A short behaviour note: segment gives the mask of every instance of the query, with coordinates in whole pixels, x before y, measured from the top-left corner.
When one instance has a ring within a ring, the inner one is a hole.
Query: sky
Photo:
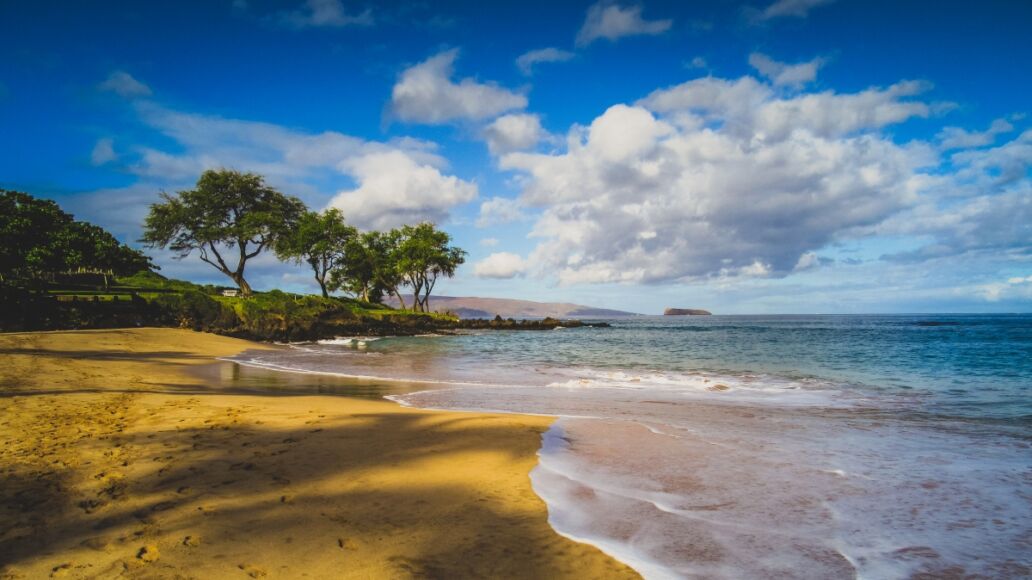
[[[362,230],[432,220],[469,254],[455,278],[439,284],[440,294],[564,301],[651,314],[672,307],[705,308],[718,313],[1031,312],[1032,301],[1032,2],[1011,1],[757,0],[753,2],[354,2],[343,0],[124,2],[0,1],[0,186],[49,198],[138,248],[142,220],[161,193],[190,189],[205,169],[222,167],[262,174],[268,183],[318,209],[337,207]],[[309,272],[265,254],[248,265],[248,280],[258,289],[316,290]],[[225,284],[227,279],[194,256],[180,261],[161,249],[147,249],[167,276]]]

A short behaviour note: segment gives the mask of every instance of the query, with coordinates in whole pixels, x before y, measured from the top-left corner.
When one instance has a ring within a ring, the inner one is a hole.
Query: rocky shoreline
[[[314,325],[302,327],[285,323],[274,328],[244,328],[230,329],[208,328],[198,329],[219,334],[252,340],[283,342],[320,340],[342,336],[413,336],[423,334],[453,334],[468,330],[544,331],[559,328],[579,328],[583,327],[606,328],[611,326],[604,322],[588,323],[578,320],[563,320],[548,318],[538,320],[490,319],[470,319],[452,320],[407,314],[383,317],[379,319],[333,320],[320,321]]]
[[[556,328],[608,327],[608,323],[588,323],[578,320],[562,320],[554,318],[520,320],[508,319],[459,319],[440,315],[397,311],[371,314],[359,313],[340,307],[294,311],[286,308],[255,312],[237,312],[210,298],[196,293],[172,296],[167,300],[148,301],[140,299],[113,301],[80,300],[76,301],[60,301],[37,294],[19,293],[7,296],[5,302],[12,307],[0,315],[0,331],[80,330],[149,327],[184,328],[238,338],[269,342],[309,341],[344,336],[409,336],[421,334],[444,334],[469,330],[552,330]]]

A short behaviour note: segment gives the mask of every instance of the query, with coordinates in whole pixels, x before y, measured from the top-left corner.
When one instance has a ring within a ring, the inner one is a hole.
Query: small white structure
[[[221,295],[227,297],[237,297],[239,292],[237,289],[225,289],[221,291]]]

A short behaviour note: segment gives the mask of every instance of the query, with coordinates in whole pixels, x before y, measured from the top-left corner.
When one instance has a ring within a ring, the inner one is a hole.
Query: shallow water
[[[917,574],[980,574],[993,578],[1028,577],[1032,559],[1032,316],[917,316],[653,317],[613,321],[614,328],[384,339],[358,346],[335,340],[243,354],[237,361],[260,368],[400,382],[391,399],[419,407],[544,413],[563,416],[546,435],[532,482],[549,507],[551,523],[560,533],[595,544],[650,577],[904,578]]]

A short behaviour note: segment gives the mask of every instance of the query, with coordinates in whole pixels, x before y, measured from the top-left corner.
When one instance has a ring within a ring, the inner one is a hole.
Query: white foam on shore
[[[332,345],[351,346],[361,342],[369,343],[380,340],[385,337],[353,336],[355,337],[336,337],[332,339],[324,339],[316,341],[319,345]]]
[[[598,421],[559,420],[543,436],[538,465],[531,476],[535,491],[548,504],[550,524],[562,535],[596,546],[650,578],[838,577],[905,578],[917,574],[943,575],[954,569],[982,577],[1017,578],[1027,575],[1032,565],[1026,546],[1032,509],[1027,498],[1029,462],[1020,459],[1021,442],[1001,442],[906,425],[882,428],[874,424],[858,430],[812,415],[764,427],[763,422],[745,429],[718,408],[698,417],[706,426],[707,437],[668,438],[650,426],[609,419]],[[726,444],[710,448],[712,437],[724,438]]]
[[[834,577],[903,578],[918,573],[941,574],[958,564],[968,573],[992,577],[1019,577],[1032,563],[1026,554],[1032,514],[1028,444],[963,432],[959,427],[891,419],[883,411],[873,420],[863,413],[884,404],[875,394],[858,395],[843,384],[766,375],[542,367],[526,369],[526,385],[514,385],[503,369],[483,368],[483,382],[376,375],[377,368],[389,372],[398,360],[388,351],[380,360],[330,341],[324,345],[291,345],[297,353],[265,361],[261,352],[222,360],[278,371],[335,376],[359,380],[425,384],[429,389],[385,397],[406,407],[561,416],[543,436],[538,465],[530,475],[536,493],[548,504],[550,524],[563,536],[596,546],[650,578]]]
[[[735,402],[772,404],[782,406],[848,407],[864,403],[868,399],[848,389],[844,385],[809,379],[794,379],[758,374],[741,374],[737,375],[700,372],[680,372],[634,371],[582,368],[556,369],[557,374],[571,378],[552,382],[547,386],[568,389],[584,389],[599,388],[638,391],[652,391],[703,399],[713,402]]]
[[[532,485],[536,494],[545,501],[549,511],[549,523],[559,534],[572,540],[593,545],[612,557],[637,571],[646,578],[660,580],[673,580],[679,578],[675,571],[636,549],[630,543],[618,541],[594,531],[591,519],[577,510],[576,501],[572,499],[584,485],[566,475],[560,456],[568,447],[561,421],[556,420],[542,436],[542,446],[538,453],[538,464],[530,474]]]
[[[488,386],[480,383],[459,381],[451,381],[384,376],[322,370],[313,370],[298,366],[287,365],[277,362],[266,361],[259,357],[245,358],[239,358],[235,356],[229,357],[219,357],[215,360],[239,364],[244,366],[280,372],[337,377],[341,378],[380,382],[412,384],[445,385],[451,385],[473,387],[479,387]],[[430,389],[419,393],[439,391],[441,389]]]

